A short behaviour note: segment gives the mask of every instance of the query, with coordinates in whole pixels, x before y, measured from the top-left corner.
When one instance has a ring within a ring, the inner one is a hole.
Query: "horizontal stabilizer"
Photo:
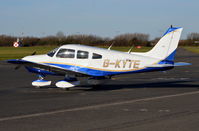
[[[175,63],[174,62],[174,66],[184,66],[191,65],[191,63],[179,62]]]
[[[176,62],[178,63],[170,64],[157,64],[146,66],[149,67],[172,67],[179,66],[183,66],[192,65],[190,63],[180,62]]]

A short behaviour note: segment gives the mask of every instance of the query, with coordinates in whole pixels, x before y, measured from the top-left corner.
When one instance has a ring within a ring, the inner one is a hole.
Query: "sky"
[[[178,27],[183,27],[184,29],[182,36],[183,39],[186,38],[187,34],[194,32],[199,32],[199,0],[129,0],[0,0],[0,35],[3,34],[15,36],[36,36],[41,37],[51,35],[55,35],[58,31],[62,31],[65,35],[78,34],[90,34],[97,35],[103,37],[108,37],[112,38],[117,35],[127,33],[142,33],[149,34],[151,39],[162,36],[163,34],[171,24]]]

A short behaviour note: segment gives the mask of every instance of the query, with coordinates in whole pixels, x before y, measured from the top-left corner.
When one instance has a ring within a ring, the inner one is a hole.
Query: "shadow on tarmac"
[[[90,89],[86,89],[91,91],[106,90],[115,90],[131,88],[135,89],[136,88],[198,88],[199,90],[199,85],[193,84],[188,84],[194,81],[168,81],[166,82],[160,82],[150,83],[146,83],[130,84],[114,84],[106,85],[102,85],[99,87],[95,87]]]
[[[112,90],[129,89],[146,88],[198,88],[199,90],[199,85],[197,84],[189,84],[195,82],[192,80],[187,81],[183,80],[185,81],[180,80],[182,81],[174,81],[158,82],[150,82],[144,83],[128,84],[106,84],[97,86],[81,85],[77,87],[71,88],[70,89],[70,90],[74,90],[91,91],[101,91]],[[60,89],[54,86],[42,87],[39,89]],[[60,90],[62,90],[61,88]]]

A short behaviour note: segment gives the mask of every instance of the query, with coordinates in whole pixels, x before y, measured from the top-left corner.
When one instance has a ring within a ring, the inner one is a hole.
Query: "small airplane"
[[[177,66],[191,65],[188,63],[181,62],[177,63],[174,62],[174,58],[179,41],[183,28],[179,27],[173,27],[171,26],[162,37],[159,41],[150,51],[146,52],[131,52],[131,48],[128,52],[124,52],[107,49],[76,44],[67,44],[53,50],[46,54],[42,55],[37,55],[27,56],[21,59],[15,59],[9,60],[6,62],[25,66],[25,67],[29,72],[38,74],[38,79],[32,82],[32,85],[38,87],[47,86],[51,85],[51,81],[44,79],[46,75],[58,75],[65,76],[63,80],[56,82],[56,87],[63,88],[67,89],[73,87],[80,85],[79,77],[87,77],[88,84],[95,85],[102,84],[103,80],[109,79],[113,76],[118,75],[130,73],[136,73],[158,71],[163,71],[171,69]]]

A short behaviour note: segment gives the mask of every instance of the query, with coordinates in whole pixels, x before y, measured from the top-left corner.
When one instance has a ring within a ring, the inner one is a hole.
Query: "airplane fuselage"
[[[79,45],[71,44],[73,45],[65,45],[60,47],[52,56],[46,55],[37,55],[24,57],[23,60],[26,60],[31,61],[37,63],[42,63],[59,67],[67,69],[76,72],[80,72],[87,75],[96,76],[105,76],[121,74],[137,72],[153,71],[153,69],[146,66],[150,65],[155,64],[159,62],[160,60],[150,57],[143,57],[143,56],[131,53],[130,54],[126,52],[114,51],[101,48]],[[65,50],[68,55],[60,57],[59,53],[61,50]],[[83,56],[84,57],[78,56],[78,52],[82,52],[87,54]],[[157,68],[154,70],[165,70],[169,68],[167,68]],[[72,56],[67,52],[68,50],[73,51]],[[32,72],[38,73],[38,71],[34,69]],[[40,73],[43,70],[39,70]],[[66,57],[71,57],[69,58],[64,58]]]

